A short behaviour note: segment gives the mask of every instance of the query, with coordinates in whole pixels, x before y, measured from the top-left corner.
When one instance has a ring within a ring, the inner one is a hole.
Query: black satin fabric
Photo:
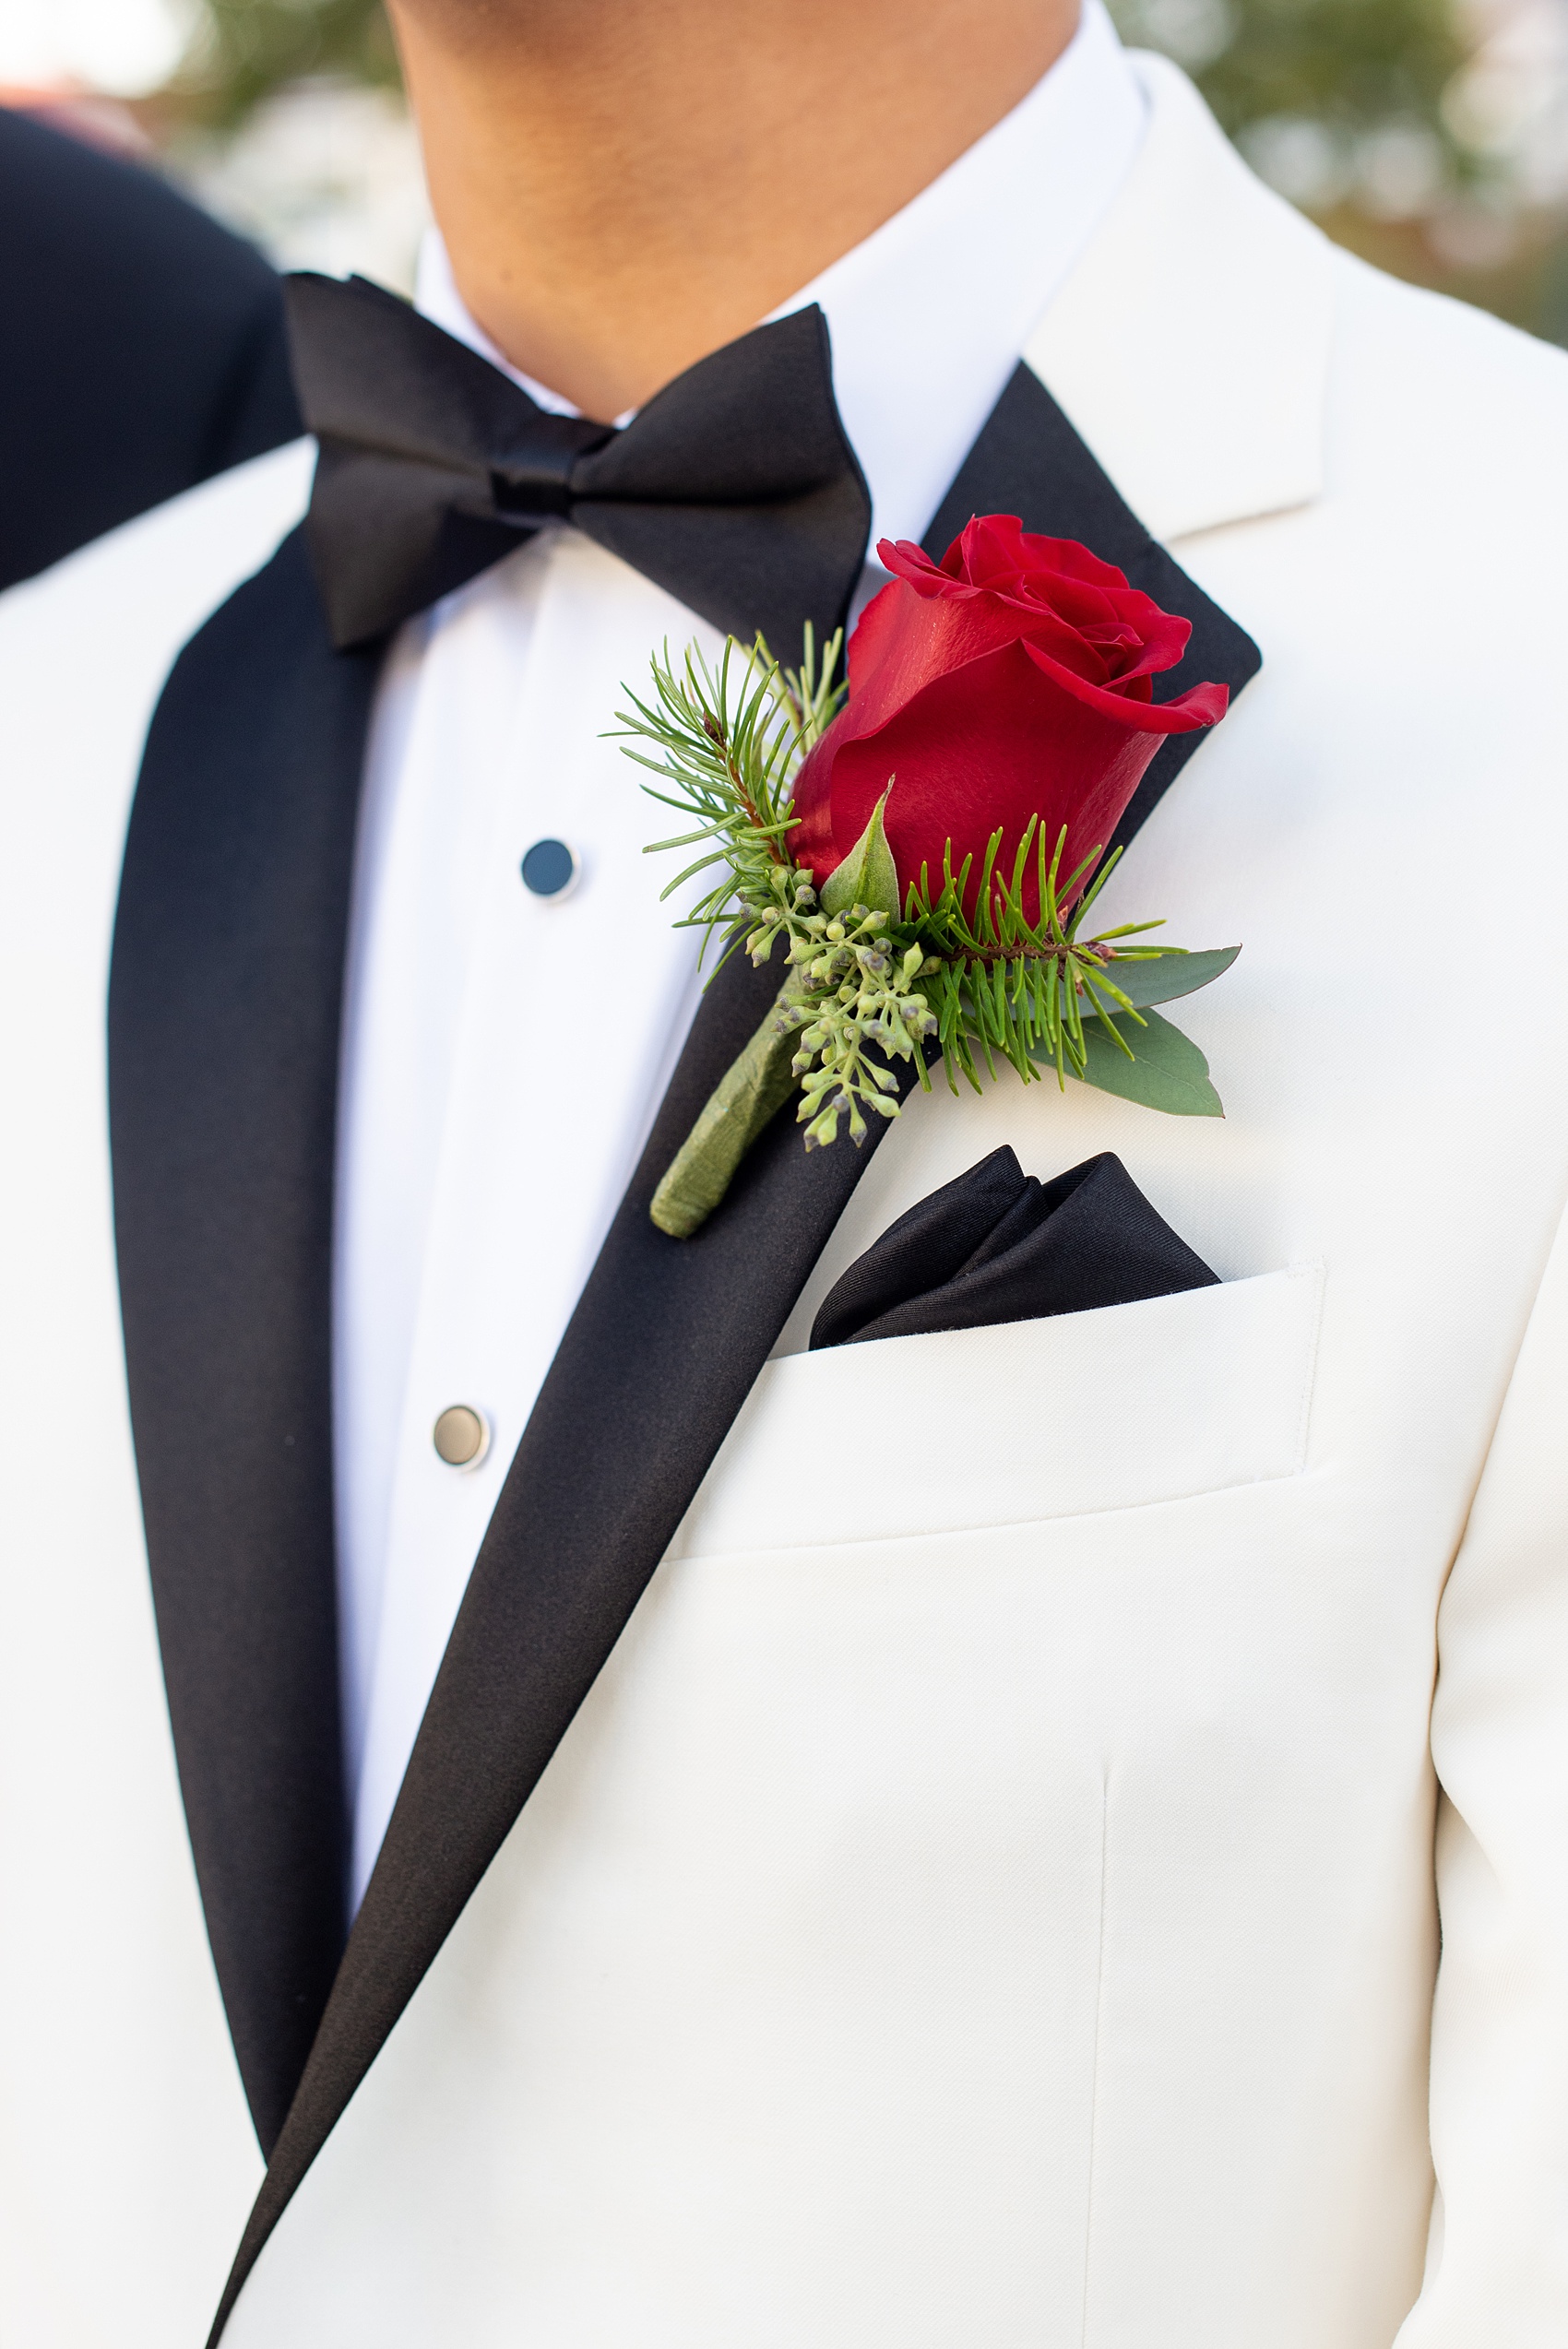
[[[348,1799],[341,1762],[332,1456],[331,1270],[341,994],[361,768],[380,658],[329,647],[299,532],[205,626],[175,664],[150,730],[125,848],[108,997],[109,1097],[118,1272],[131,1412],[159,1637],[184,1803],[218,1978],[258,2139],[270,2150],[297,2087],[345,1947]]]
[[[870,494],[835,404],[826,320],[815,305],[760,327],[697,362],[654,397],[625,428],[546,412],[506,374],[386,291],[358,278],[344,282],[302,272],[284,281],[288,323],[302,404],[321,452],[306,533],[334,643],[341,649],[374,639],[503,558],[551,518],[568,520],[717,626],[749,643],[759,628],[779,658],[798,663],[805,621],[828,633],[842,622],[863,564],[871,516]]]
[[[1013,1149],[1004,1146],[908,1210],[836,1283],[817,1313],[809,1344],[815,1348],[881,1338],[972,1328],[1072,1313],[1215,1285],[1218,1277],[1150,1204],[1114,1154],[1101,1153],[1046,1182],[1025,1174]]]

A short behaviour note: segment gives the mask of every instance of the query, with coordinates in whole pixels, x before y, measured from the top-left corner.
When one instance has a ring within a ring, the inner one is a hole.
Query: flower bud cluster
[[[793,866],[771,863],[764,874],[748,875],[748,884],[735,893],[742,914],[752,918],[755,924],[744,941],[753,964],[759,966],[769,960],[775,943],[781,933],[794,940],[806,921],[816,916],[817,896],[810,876]]]
[[[802,1032],[791,1072],[802,1084],[800,1121],[805,1124],[808,1149],[835,1140],[839,1115],[848,1113],[849,1137],[859,1145],[867,1133],[863,1107],[887,1118],[897,1115],[898,1080],[885,1059],[912,1059],[939,1024],[915,981],[937,965],[917,943],[899,954],[887,913],[857,904],[839,915],[818,911],[814,892],[786,883],[774,888],[779,908],[769,939],[787,929],[791,979],[774,1017],[774,1033]],[[881,1058],[866,1057],[873,1047]]]

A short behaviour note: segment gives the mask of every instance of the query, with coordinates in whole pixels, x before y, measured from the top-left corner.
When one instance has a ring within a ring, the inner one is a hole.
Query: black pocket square
[[[1004,1146],[908,1210],[836,1283],[817,1313],[810,1342],[813,1349],[864,1340],[987,1326],[1133,1302],[1215,1284],[1218,1278],[1146,1201],[1114,1154],[1101,1154],[1044,1183],[1024,1173],[1012,1148]]]

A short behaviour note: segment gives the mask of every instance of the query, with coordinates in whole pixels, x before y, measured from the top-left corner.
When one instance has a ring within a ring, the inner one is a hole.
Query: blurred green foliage
[[[1229,0],[1225,45],[1209,57],[1191,59],[1208,102],[1232,136],[1261,119],[1282,115],[1308,116],[1354,128],[1369,128],[1392,119],[1417,120],[1437,128],[1441,96],[1465,54],[1447,0]],[[1135,1],[1125,12],[1134,36],[1142,14],[1157,46],[1170,46],[1181,62],[1182,41],[1160,42],[1160,8],[1138,7]]]
[[[379,0],[204,0],[198,29],[179,79],[191,112],[215,128],[232,127],[276,88],[311,76],[334,75],[381,86],[398,86],[400,76],[390,30]]]

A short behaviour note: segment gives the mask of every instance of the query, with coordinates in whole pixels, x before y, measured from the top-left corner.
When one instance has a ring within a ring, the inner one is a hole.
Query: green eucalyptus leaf
[[[823,911],[832,917],[841,916],[856,904],[885,913],[897,922],[902,911],[895,863],[884,831],[883,815],[888,794],[885,791],[857,845],[833,872],[819,893]]]
[[[1170,1115],[1223,1116],[1222,1103],[1209,1077],[1207,1062],[1199,1048],[1157,1012],[1149,1010],[1143,1026],[1125,1015],[1111,1023],[1088,1018],[1083,1027],[1087,1062],[1084,1081],[1099,1089]],[[1129,1059],[1103,1031],[1105,1026],[1113,1024],[1135,1058]]]
[[[1182,953],[1168,951],[1150,960],[1113,960],[1106,973],[1107,981],[1114,985],[1139,1009],[1178,999],[1208,985],[1229,969],[1241,950],[1238,947]],[[1083,1006],[1087,1014],[1087,998]]]

